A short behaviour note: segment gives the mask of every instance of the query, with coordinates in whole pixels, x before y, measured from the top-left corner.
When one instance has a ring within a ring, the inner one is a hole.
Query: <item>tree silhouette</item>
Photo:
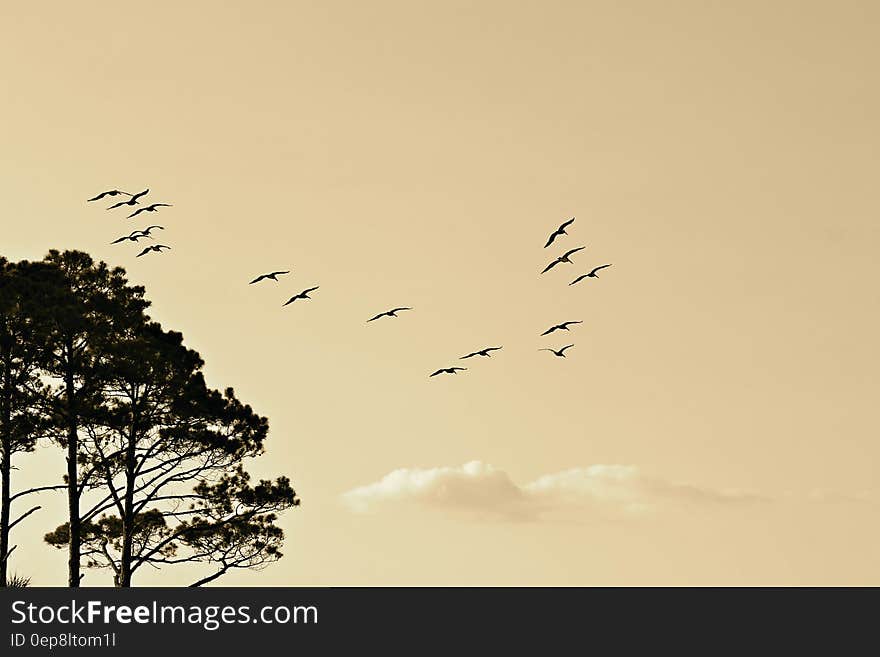
[[[269,423],[235,398],[232,388],[222,393],[208,388],[201,372],[203,361],[196,352],[184,346],[182,335],[149,322],[136,304],[122,313],[124,320],[115,322],[111,338],[99,333],[100,357],[90,364],[93,380],[99,383],[91,399],[89,421],[78,441],[79,491],[97,492],[99,499],[78,514],[79,539],[87,566],[111,568],[117,586],[130,587],[133,574],[145,564],[213,563],[217,570],[203,580],[210,581],[233,568],[258,568],[279,558],[283,532],[275,524],[276,512],[300,503],[285,476],[252,487],[240,461],[261,454]],[[55,547],[71,546],[74,534],[69,521],[45,537]]]

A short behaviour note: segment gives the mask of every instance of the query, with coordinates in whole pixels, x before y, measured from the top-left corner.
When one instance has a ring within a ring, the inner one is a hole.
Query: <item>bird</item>
[[[312,299],[308,295],[308,293],[318,289],[319,286],[315,286],[307,289],[293,296],[284,304],[281,306],[283,307],[292,303],[298,299]]]
[[[141,238],[148,237],[150,236],[142,231],[132,231],[128,236],[124,236],[117,239],[111,242],[110,244],[117,244],[127,240],[135,242]]]
[[[566,357],[564,351],[574,346],[574,344],[570,344],[565,346],[558,350],[553,350],[555,349],[549,348],[539,349],[539,351],[551,351],[554,355],[558,357],[564,358]]]
[[[557,325],[552,326],[540,335],[542,336],[547,335],[555,331],[560,330],[570,330],[569,326],[573,324],[584,323],[579,320],[577,321],[567,321]]]
[[[386,316],[391,317],[397,317],[397,312],[404,311],[412,310],[414,308],[408,307],[398,307],[376,315],[367,320],[368,323]]]
[[[170,249],[170,246],[163,245],[159,244],[161,245],[156,245],[150,246],[146,248],[140,253],[139,253],[137,257],[140,257],[147,254],[152,251],[159,252],[157,253],[162,253],[162,249]]]
[[[131,196],[130,193],[115,189],[113,189],[101,193],[92,198],[87,199],[87,202],[97,201],[103,199],[104,197],[111,196],[124,195]]]
[[[464,371],[468,368],[456,367],[450,367],[448,368],[441,368],[429,375],[429,378],[436,376],[440,374],[457,374],[457,371]]]
[[[577,252],[586,248],[585,246],[582,246],[568,251],[564,254],[549,264],[541,273],[545,273],[551,269],[558,264],[563,263],[571,263],[570,256]]]
[[[274,271],[270,273],[264,274],[259,276],[250,282],[249,284],[254,284],[259,282],[265,279],[270,279],[278,282],[277,276],[280,275],[288,274],[291,272],[288,270],[284,271]]]
[[[464,356],[460,357],[460,359],[467,359],[476,356],[492,357],[489,352],[503,349],[500,347],[488,347],[468,354]]]
[[[567,234],[566,227],[573,223],[575,220],[574,216],[571,219],[563,223],[550,235],[548,240],[544,247],[545,248],[549,247],[554,241],[557,237],[562,235]]]
[[[141,213],[142,212],[156,212],[161,207],[171,207],[171,204],[161,203],[155,203],[148,206],[143,207],[138,209],[126,218],[132,218]]]
[[[568,285],[573,285],[588,277],[594,278],[598,278],[597,272],[602,269],[612,266],[611,264],[606,264],[595,268],[590,272],[579,276]]]
[[[138,199],[148,193],[150,189],[147,189],[139,193],[133,195],[127,200],[119,202],[107,208],[107,210],[111,210],[115,208],[120,207],[124,205],[129,205],[133,206],[138,204]]]
[[[154,229],[164,230],[163,226],[156,225],[152,225],[140,231],[144,236],[146,236],[151,237],[150,232]]]

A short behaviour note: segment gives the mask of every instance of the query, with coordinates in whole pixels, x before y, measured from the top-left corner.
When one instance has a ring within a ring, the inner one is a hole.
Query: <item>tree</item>
[[[203,361],[196,352],[184,346],[181,333],[164,331],[158,324],[145,323],[118,334],[107,347],[100,368],[104,386],[100,420],[90,426],[80,444],[82,462],[87,471],[96,473],[92,486],[100,479],[100,499],[81,515],[80,538],[88,566],[112,569],[116,586],[130,587],[133,574],[145,564],[157,566],[187,563],[209,563],[215,571],[195,582],[195,586],[210,582],[234,568],[258,569],[280,558],[284,532],[275,525],[277,512],[300,504],[287,477],[261,481],[253,487],[241,461],[262,454],[269,423],[236,398],[231,388],[222,393],[208,388],[201,372]],[[72,540],[69,523],[45,536],[48,543],[61,548]]]
[[[80,449],[80,433],[89,431],[96,425],[102,415],[105,367],[102,362],[107,349],[120,333],[145,321],[144,311],[150,305],[143,297],[143,287],[128,286],[123,268],[110,268],[104,263],[95,263],[89,255],[78,251],[59,252],[52,250],[44,261],[57,268],[63,276],[64,284],[41,301],[53,310],[47,344],[48,349],[42,364],[44,374],[55,382],[47,410],[52,418],[55,438],[67,451],[67,472],[65,477],[68,499],[68,586],[78,587],[82,576],[80,570],[80,498],[91,483],[92,470],[79,471],[84,459]]]
[[[13,502],[40,491],[60,488],[56,486],[44,486],[25,490],[12,494],[11,487],[14,454],[33,451],[45,421],[39,410],[39,398],[46,392],[39,379],[39,364],[46,337],[48,318],[46,307],[40,302],[51,288],[61,282],[56,269],[37,263],[21,263],[15,265],[0,257],[0,481],[0,581],[0,588],[10,585],[8,566],[10,556],[15,547],[10,545],[10,532],[19,523],[41,507],[35,506],[13,518],[11,517]]]

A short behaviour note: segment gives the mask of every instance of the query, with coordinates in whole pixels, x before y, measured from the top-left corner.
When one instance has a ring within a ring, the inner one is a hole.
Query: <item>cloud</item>
[[[376,482],[343,493],[343,501],[353,510],[359,512],[377,511],[393,505],[408,505],[465,510],[515,519],[530,519],[560,512],[581,512],[590,510],[604,514],[636,515],[665,507],[682,507],[695,504],[706,505],[731,504],[762,500],[757,496],[735,491],[723,491],[670,482],[644,473],[634,466],[616,465],[594,465],[546,475],[524,485],[515,484],[506,472],[478,461],[473,461],[458,467],[443,467],[427,469],[407,468],[395,470]]]

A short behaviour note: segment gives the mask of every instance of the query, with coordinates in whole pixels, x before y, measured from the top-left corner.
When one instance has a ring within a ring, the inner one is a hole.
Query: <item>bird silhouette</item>
[[[151,225],[140,231],[144,236],[151,236],[150,234],[153,229],[165,230],[164,229],[164,227],[159,225]]]
[[[404,311],[413,310],[409,307],[398,307],[388,311],[378,314],[374,316],[367,320],[368,323],[386,316],[391,317],[397,317],[397,312]]]
[[[440,374],[457,374],[457,371],[464,371],[468,368],[456,367],[450,367],[448,368],[441,368],[429,375],[429,378],[436,376]]]
[[[597,272],[605,268],[612,266],[611,264],[606,264],[595,268],[590,272],[579,276],[568,285],[573,285],[577,283],[586,278],[598,278]]]
[[[265,279],[270,279],[278,282],[277,276],[280,275],[288,274],[291,272],[288,270],[284,271],[274,271],[270,273],[264,274],[259,276],[250,282],[249,284],[254,284],[259,282]]]
[[[129,205],[133,206],[138,204],[138,199],[148,193],[150,189],[147,189],[139,193],[133,195],[127,200],[119,202],[107,208],[107,210],[111,210],[124,205]]]
[[[130,193],[115,189],[113,189],[101,193],[92,198],[87,199],[87,202],[90,202],[100,200],[108,196],[112,196],[123,195],[131,196]]]
[[[574,346],[574,344],[570,344],[565,346],[558,350],[553,350],[555,349],[549,348],[539,349],[539,351],[551,351],[554,355],[558,357],[564,358],[566,357],[564,352],[568,349]]]
[[[162,249],[169,249],[172,247],[165,245],[160,245],[156,245],[150,246],[146,248],[140,253],[139,253],[137,257],[140,257],[154,251],[158,253],[162,253]]]
[[[110,244],[117,244],[127,240],[135,242],[141,238],[150,237],[142,231],[132,231],[128,236],[124,236],[117,239],[111,242]]]
[[[292,303],[298,299],[312,299],[308,295],[308,293],[318,289],[319,286],[315,286],[307,289],[290,298],[282,307],[283,307]]]
[[[562,235],[567,234],[566,227],[573,223],[575,220],[574,216],[571,219],[563,223],[550,235],[548,240],[544,247],[545,248],[549,247],[553,243],[557,237]]]
[[[550,334],[558,330],[570,330],[569,326],[573,324],[584,323],[579,320],[577,321],[570,321],[564,322],[560,324],[552,326],[540,335],[542,336]]]
[[[585,246],[582,246],[568,251],[564,254],[555,260],[550,263],[541,273],[545,273],[551,269],[558,264],[563,263],[572,263],[570,256],[577,252],[586,248]]]
[[[171,207],[171,204],[161,203],[156,203],[149,205],[138,209],[126,218],[132,218],[143,212],[156,212],[161,207]]]
[[[488,347],[468,354],[464,356],[460,357],[460,359],[466,359],[477,356],[491,357],[490,351],[502,350],[502,347]]]

